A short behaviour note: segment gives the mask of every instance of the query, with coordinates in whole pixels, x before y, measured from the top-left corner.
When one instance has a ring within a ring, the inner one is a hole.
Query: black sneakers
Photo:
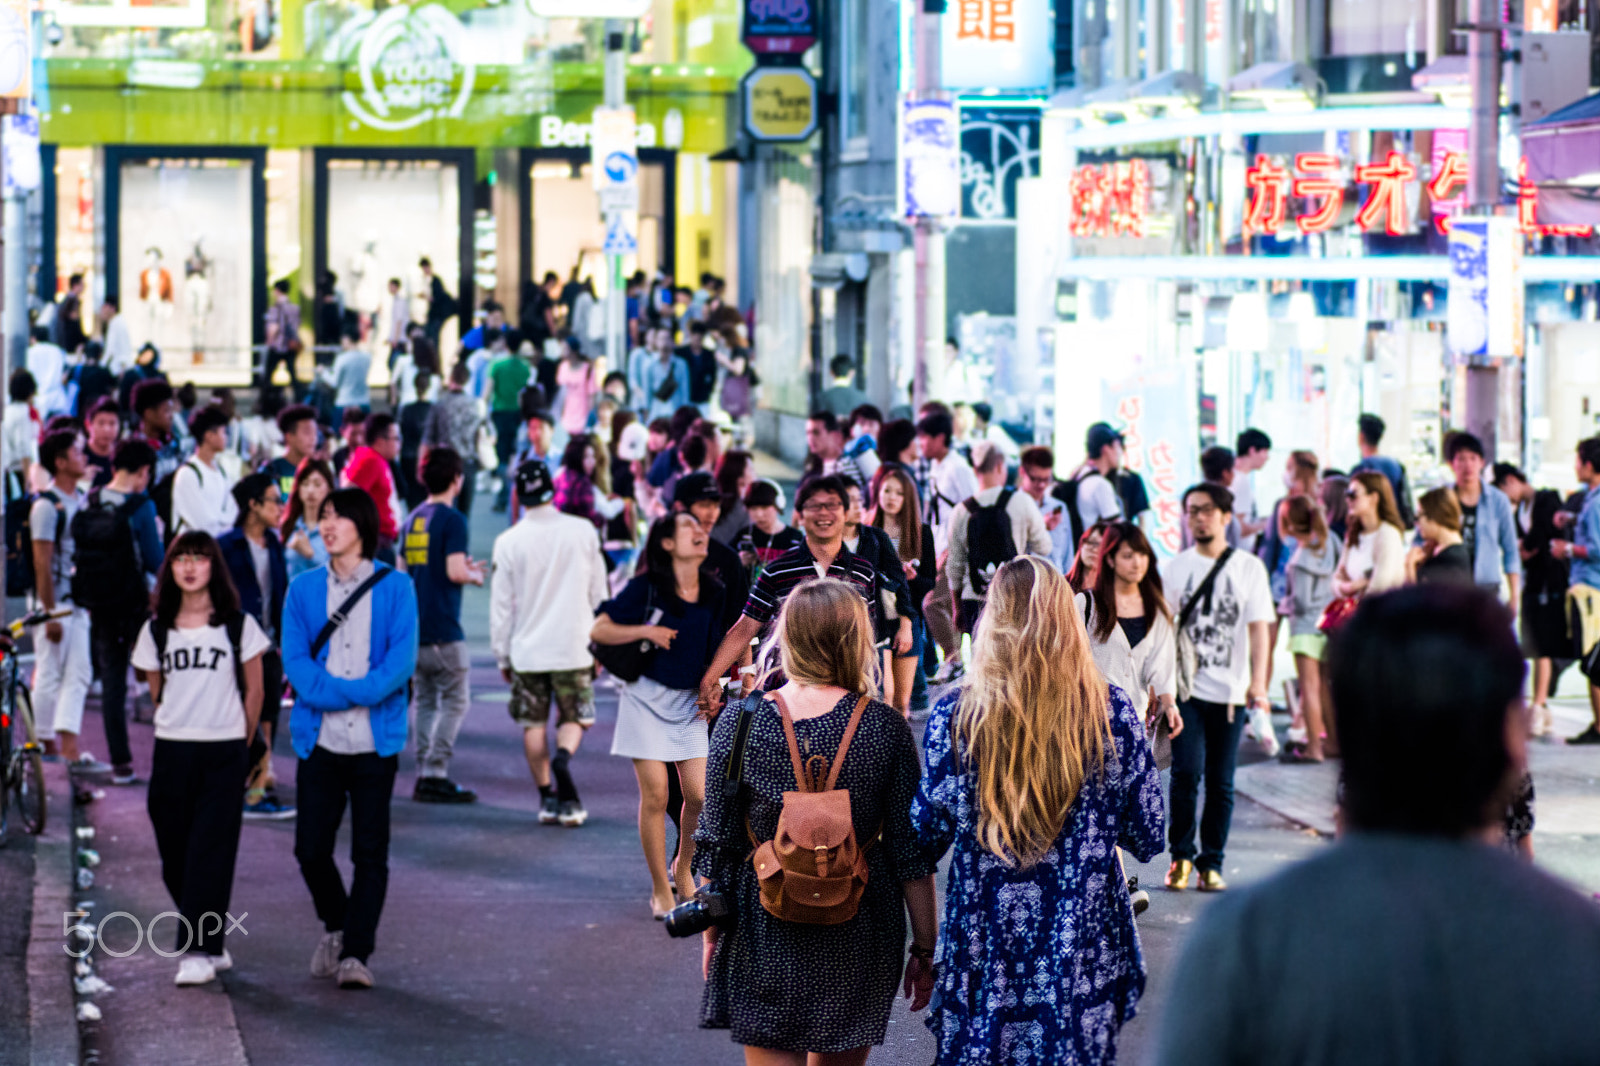
[[[447,778],[419,777],[414,786],[412,798],[417,802],[451,804],[463,804],[475,802],[478,797],[474,791],[460,786]]]
[[[1600,732],[1594,725],[1590,725],[1582,733],[1567,739],[1566,743],[1570,745],[1600,745]]]

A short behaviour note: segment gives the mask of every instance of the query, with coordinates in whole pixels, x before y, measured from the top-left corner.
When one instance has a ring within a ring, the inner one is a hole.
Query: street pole
[[[945,308],[945,237],[941,223],[937,219],[922,217],[916,220],[914,234],[916,313],[916,349],[913,380],[913,406],[918,409],[929,399],[941,394],[943,381],[943,351]],[[916,75],[916,95],[919,100],[933,98],[941,92],[940,43],[941,16],[946,7],[945,0],[922,0],[915,14],[915,30],[917,37]]]
[[[605,351],[610,369],[625,369],[625,304],[622,254],[608,253],[606,258],[609,281],[605,306]],[[604,104],[605,108],[621,108],[625,105],[626,85],[625,23],[620,19],[607,19],[605,23]],[[623,212],[612,209],[604,214],[608,232],[622,222]]]
[[[1473,0],[1468,43],[1468,80],[1472,92],[1468,134],[1469,169],[1467,194],[1470,213],[1491,217],[1500,202],[1499,128],[1501,85],[1501,24],[1499,0]],[[1463,402],[1465,428],[1483,440],[1489,462],[1494,462],[1497,451],[1496,430],[1499,419],[1499,374],[1493,358],[1507,353],[1490,352],[1487,360],[1475,360],[1465,368],[1465,394]]]

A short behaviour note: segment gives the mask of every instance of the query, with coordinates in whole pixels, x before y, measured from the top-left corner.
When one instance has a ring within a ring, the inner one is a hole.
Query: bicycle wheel
[[[9,782],[20,822],[29,833],[37,835],[43,832],[46,822],[46,796],[42,755],[42,748],[37,739],[29,689],[19,682],[13,689],[13,747]],[[14,744],[19,726],[23,744]]]
[[[13,712],[8,702],[0,707],[0,845],[5,844],[11,800],[10,780],[12,761]]]

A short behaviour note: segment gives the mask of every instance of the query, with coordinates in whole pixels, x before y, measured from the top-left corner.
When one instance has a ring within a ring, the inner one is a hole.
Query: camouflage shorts
[[[592,685],[592,670],[584,669],[534,673],[514,672],[508,711],[515,722],[526,728],[543,726],[548,722],[552,697],[558,709],[558,725],[576,723],[586,726],[591,725],[596,717]]]

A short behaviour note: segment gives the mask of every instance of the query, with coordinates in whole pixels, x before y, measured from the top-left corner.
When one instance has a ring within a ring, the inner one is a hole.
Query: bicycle
[[[9,824],[11,809],[15,804],[21,825],[31,835],[43,833],[46,821],[46,796],[43,766],[43,747],[38,738],[31,702],[31,692],[21,675],[20,661],[14,642],[24,629],[70,614],[70,609],[52,611],[38,611],[4,627],[8,636],[0,650],[0,728],[0,842],[4,839]]]

